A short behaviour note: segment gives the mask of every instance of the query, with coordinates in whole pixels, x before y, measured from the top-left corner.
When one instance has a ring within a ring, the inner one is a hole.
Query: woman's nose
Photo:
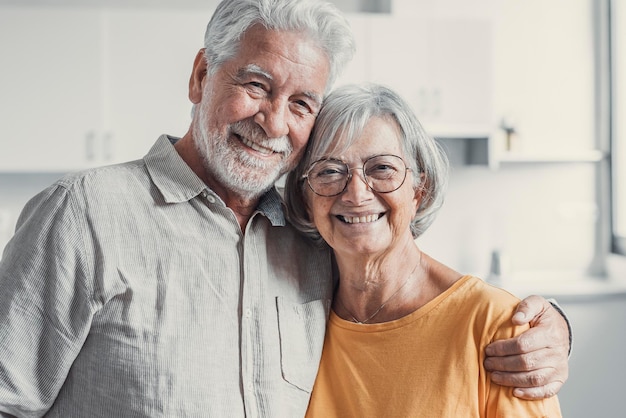
[[[341,197],[353,203],[359,203],[370,198],[371,198],[372,190],[365,178],[362,168],[353,168],[349,170],[350,172],[350,176],[344,192]]]

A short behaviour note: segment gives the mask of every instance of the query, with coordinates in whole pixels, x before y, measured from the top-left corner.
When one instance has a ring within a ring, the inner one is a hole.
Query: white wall
[[[462,271],[477,273],[484,277],[489,270],[490,255],[493,250],[501,250],[510,260],[509,272],[514,273],[529,271],[586,271],[594,256],[597,215],[594,186],[594,165],[585,163],[566,164],[522,164],[493,171],[485,167],[453,167],[447,199],[434,224],[418,242],[423,250]]]

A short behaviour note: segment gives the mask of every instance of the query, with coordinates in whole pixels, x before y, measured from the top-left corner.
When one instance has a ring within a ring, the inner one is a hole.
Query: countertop
[[[492,283],[504,289],[521,298],[534,294],[556,299],[563,302],[582,302],[610,298],[626,298],[626,257],[618,256],[610,256],[607,260],[607,275],[600,277],[587,276],[577,272],[547,272],[543,271],[521,272],[510,275]]]

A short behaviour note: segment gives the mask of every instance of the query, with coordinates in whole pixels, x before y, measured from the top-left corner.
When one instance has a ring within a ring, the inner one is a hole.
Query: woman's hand
[[[529,323],[531,328],[518,336],[514,338],[496,341],[486,347],[485,353],[486,357],[484,365],[487,370],[492,372],[492,381],[501,385],[515,387],[513,392],[514,396],[525,399],[534,400],[550,397],[556,394],[561,388],[568,377],[568,360],[570,345],[570,330],[567,322],[563,315],[545,299],[539,296],[529,296],[520,302],[512,319],[514,324],[519,325]]]

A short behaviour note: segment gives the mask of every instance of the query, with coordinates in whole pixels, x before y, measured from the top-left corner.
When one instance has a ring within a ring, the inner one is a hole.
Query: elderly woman
[[[407,104],[396,94],[383,86],[346,86],[333,92],[325,102],[303,160],[287,180],[285,194],[291,219],[295,226],[313,238],[322,239],[334,250],[339,277],[320,365],[307,416],[312,417],[492,417],[499,416],[560,417],[557,397],[536,401],[526,401],[512,396],[512,389],[494,384],[483,366],[485,346],[495,339],[509,338],[522,332],[525,328],[512,326],[510,319],[519,300],[505,291],[489,286],[478,278],[461,274],[433,259],[419,249],[414,240],[428,228],[441,205],[447,180],[447,159],[435,142],[424,131]]]

